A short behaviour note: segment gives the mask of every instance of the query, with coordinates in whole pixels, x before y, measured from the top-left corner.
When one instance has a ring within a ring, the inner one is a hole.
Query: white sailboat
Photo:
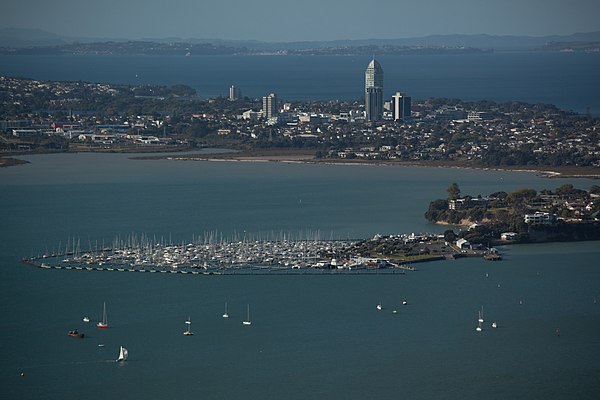
[[[247,307],[247,318],[244,322],[243,320],[243,325],[251,325],[250,315],[249,308],[249,304]]]
[[[481,311],[479,311],[478,326],[476,327],[476,331],[479,332],[483,331],[482,330],[482,326],[483,320]]]
[[[193,334],[193,332],[191,332],[191,321],[190,317],[187,318],[189,319],[185,321],[186,326],[187,324],[187,328],[183,333],[183,335],[188,336],[194,335]]]
[[[128,355],[128,350],[122,346],[120,348],[120,353],[118,359],[117,358],[116,362],[122,362],[127,361]]]
[[[103,306],[103,314],[102,321],[97,323],[97,328],[104,329],[108,328],[107,317],[106,308],[106,304],[104,301]]]
[[[225,302],[225,311],[223,315],[221,316],[224,318],[229,318],[228,310],[227,306],[227,302]]]

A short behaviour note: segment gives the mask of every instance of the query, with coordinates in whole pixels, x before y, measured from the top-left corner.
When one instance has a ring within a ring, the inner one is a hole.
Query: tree
[[[454,200],[459,198],[460,194],[460,189],[457,183],[452,183],[446,190],[448,193],[448,200]]]
[[[450,229],[451,230],[446,230],[444,233],[444,239],[445,241],[450,243],[455,241],[457,237],[457,236],[454,231]]]
[[[441,199],[437,199],[429,204],[428,210],[425,214],[425,218],[429,221],[436,222],[442,219],[448,209],[448,204],[446,200]]]

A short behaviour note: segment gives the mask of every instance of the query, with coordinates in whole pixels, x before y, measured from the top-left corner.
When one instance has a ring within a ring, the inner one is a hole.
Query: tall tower
[[[373,58],[367,67],[365,74],[365,99],[366,121],[377,121],[382,119],[383,115],[383,71],[381,65]]]
[[[277,97],[275,93],[272,93],[267,96],[263,96],[263,109],[262,109],[264,117],[268,119],[277,115],[278,110],[277,101]]]
[[[229,100],[233,101],[237,100],[241,98],[241,90],[233,85],[231,85],[229,92]]]
[[[396,94],[392,96],[392,102],[391,100],[393,119],[395,121],[404,120],[411,117],[411,97],[404,95],[400,92],[396,92]]]

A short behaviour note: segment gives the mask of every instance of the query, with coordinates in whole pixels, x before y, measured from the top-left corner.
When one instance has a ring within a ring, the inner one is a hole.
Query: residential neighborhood
[[[458,165],[491,167],[500,166],[567,166],[600,168],[600,119],[559,109],[551,105],[533,105],[520,102],[498,103],[487,101],[469,102],[453,99],[435,99],[413,100],[409,117],[395,118],[389,101],[384,104],[383,120],[374,122],[366,121],[363,101],[300,101],[279,99],[274,92],[260,100],[242,97],[237,87],[231,96],[203,99],[189,86],[138,86],[80,82],[53,82],[5,77],[0,77],[0,100],[2,112],[0,116],[0,152],[4,154],[55,151],[160,151],[185,150],[203,147],[220,147],[236,149],[261,148],[298,148],[314,154],[315,158],[348,161],[454,162]]]

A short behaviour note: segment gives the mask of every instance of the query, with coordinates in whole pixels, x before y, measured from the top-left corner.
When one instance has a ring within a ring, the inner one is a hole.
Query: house
[[[514,232],[503,232],[500,237],[503,241],[515,240],[518,234]]]
[[[469,242],[465,239],[460,239],[456,241],[456,244],[459,249],[469,249],[471,246]]]
[[[525,214],[524,218],[524,222],[528,224],[531,223],[537,223],[550,224],[556,221],[556,216],[557,215],[544,212],[536,212],[533,214]]]

